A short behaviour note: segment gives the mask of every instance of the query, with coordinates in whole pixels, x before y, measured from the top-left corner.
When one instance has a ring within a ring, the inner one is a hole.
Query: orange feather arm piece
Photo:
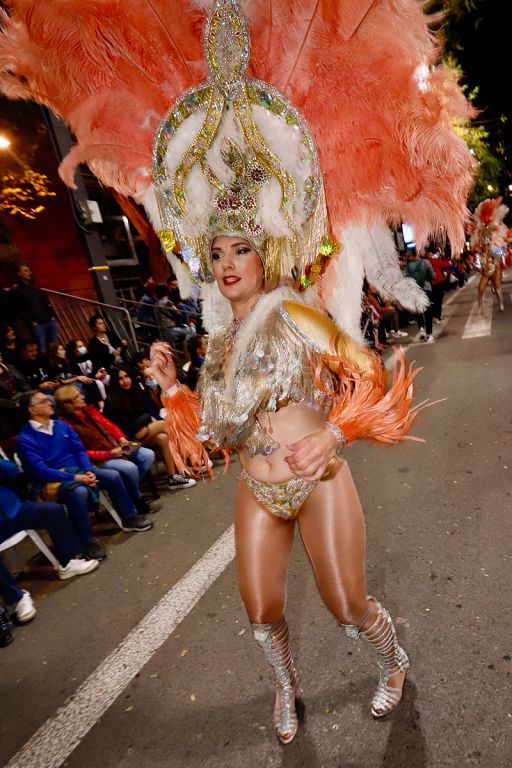
[[[333,405],[328,419],[340,428],[349,443],[359,439],[371,439],[381,443],[395,444],[405,439],[423,441],[420,438],[408,435],[409,430],[420,410],[427,406],[426,401],[413,407],[413,381],[421,369],[415,368],[407,362],[403,350],[399,348],[394,350],[395,357],[390,388],[386,387],[386,372],[379,358],[373,358],[373,366],[371,372],[362,374],[352,371],[344,364],[344,373],[341,377],[341,390],[338,394],[334,393]]]
[[[200,401],[197,395],[183,385],[176,393],[169,396],[162,394],[162,403],[166,411],[165,422],[171,452],[178,472],[182,474],[204,475],[207,468],[209,475],[214,476],[209,466],[209,456],[202,443],[198,440],[197,435],[200,424]]]

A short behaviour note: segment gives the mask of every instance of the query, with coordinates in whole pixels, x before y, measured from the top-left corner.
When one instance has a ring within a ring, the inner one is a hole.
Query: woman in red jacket
[[[139,484],[154,463],[155,455],[151,449],[130,442],[120,428],[106,418],[92,405],[87,405],[85,398],[77,387],[70,385],[59,387],[55,394],[55,398],[58,410],[63,419],[77,432],[85,447],[91,461],[105,468],[114,469],[121,474],[124,484],[140,514],[147,514],[149,510],[148,505],[142,497]]]

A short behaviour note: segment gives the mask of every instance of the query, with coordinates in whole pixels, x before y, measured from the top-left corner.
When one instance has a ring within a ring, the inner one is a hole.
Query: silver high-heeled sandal
[[[298,727],[296,692],[298,683],[298,677],[294,665],[289,645],[289,635],[286,621],[283,616],[278,622],[265,624],[251,624],[255,639],[262,649],[275,674],[279,692],[280,704],[276,703],[274,711],[274,723],[279,741],[283,744],[289,744],[295,737]]]
[[[371,611],[370,605],[360,621],[355,625],[343,625],[348,636],[352,638],[362,638],[376,649],[379,659],[378,663],[380,672],[377,689],[371,703],[371,713],[374,718],[381,718],[392,712],[401,701],[403,688],[395,688],[388,684],[389,678],[398,673],[406,673],[410,666],[408,657],[404,649],[399,646],[394,625],[389,612],[374,598],[369,595],[368,600],[373,602],[377,608],[377,613],[370,627],[364,630],[361,629],[367,621]]]

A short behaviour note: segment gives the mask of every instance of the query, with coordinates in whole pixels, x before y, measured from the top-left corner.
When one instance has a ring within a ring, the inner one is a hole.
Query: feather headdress
[[[503,220],[509,211],[508,207],[502,203],[503,197],[498,197],[493,199],[486,199],[480,202],[474,211],[473,218],[471,241],[472,247],[478,252],[483,253],[491,248],[504,250],[506,244],[508,229]]]
[[[464,240],[465,198],[470,185],[474,160],[462,140],[452,131],[453,120],[469,118],[471,110],[450,72],[436,64],[440,48],[428,28],[428,18],[415,0],[239,0],[250,26],[251,55],[248,76],[272,84],[304,115],[317,148],[323,173],[331,227],[343,247],[320,283],[319,293],[327,307],[349,332],[358,333],[360,291],[363,272],[384,295],[414,309],[421,307],[423,296],[399,271],[388,227],[404,220],[414,226],[418,247],[431,235],[448,234],[455,252],[461,249]],[[205,0],[46,0],[9,0],[10,15],[2,13],[0,44],[0,89],[12,98],[29,98],[49,106],[71,126],[78,143],[60,167],[64,180],[70,185],[75,165],[86,161],[101,181],[144,203],[156,229],[162,226],[151,180],[151,150],[155,131],[182,92],[201,83],[207,73],[200,37],[205,14],[219,4]],[[187,270],[176,260],[172,261],[182,290],[191,282]],[[216,317],[225,316],[215,305]]]

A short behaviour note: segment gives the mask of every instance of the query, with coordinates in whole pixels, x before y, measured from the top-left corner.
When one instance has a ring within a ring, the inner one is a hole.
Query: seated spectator
[[[368,301],[375,311],[378,318],[378,323],[382,322],[385,332],[383,341],[385,344],[387,334],[394,338],[400,338],[409,336],[407,332],[400,330],[398,311],[395,306],[391,303],[383,301],[379,294],[367,285],[365,293]],[[383,340],[380,338],[379,341]]]
[[[46,293],[34,283],[32,272],[29,266],[21,263],[17,271],[17,285],[13,292],[13,308],[17,315],[26,325],[30,333],[37,339],[37,343],[41,353],[45,354],[48,344],[57,341],[58,331],[53,308]]]
[[[98,315],[92,315],[89,320],[89,325],[94,335],[89,339],[88,346],[90,357],[93,363],[93,373],[102,372],[104,369],[108,374],[112,366],[123,361],[123,352],[126,352],[127,346],[127,341],[121,339],[113,332],[108,330],[104,319]]]
[[[58,577],[63,580],[89,573],[99,567],[96,559],[82,559],[82,546],[75,533],[62,504],[45,502],[35,502],[26,500],[26,483],[17,465],[13,462],[0,459],[0,543],[14,535],[27,529],[46,530],[51,538],[56,556],[59,562]],[[36,613],[29,591],[20,588],[0,558],[0,593],[9,613],[19,625],[30,621]]]
[[[112,422],[107,419],[92,405],[87,405],[83,394],[74,386],[66,386],[58,388],[55,397],[58,413],[77,433],[86,449],[88,457],[95,465],[108,469],[113,469],[120,473],[126,488],[139,514],[146,514],[150,512],[149,506],[143,498],[139,484],[154,463],[155,455],[153,451],[128,440],[122,431]]]
[[[79,539],[85,556],[102,560],[107,554],[93,539],[88,514],[98,503],[98,489],[107,491],[126,531],[145,531],[152,527],[152,522],[139,515],[125,487],[120,474],[113,469],[93,468],[89,458],[76,432],[62,420],[53,420],[54,409],[51,400],[40,391],[26,396],[25,405],[29,418],[17,437],[17,450],[25,471],[34,483],[37,495],[44,501],[56,501],[66,505],[70,520]]]
[[[186,368],[186,384],[193,392],[196,388],[201,368],[204,362],[207,346],[207,341],[204,336],[192,335],[187,339],[186,348],[189,359],[188,363],[183,366],[184,370]]]
[[[157,317],[155,308],[157,303],[156,296],[156,283],[152,277],[148,277],[142,284],[143,291],[140,300],[137,311],[137,321],[141,323],[156,326],[158,325]],[[156,328],[151,330],[157,331]]]
[[[177,280],[174,276],[170,276],[166,282],[167,294],[172,304],[177,310],[182,312],[181,320],[181,324],[194,325],[198,333],[202,332],[201,310],[198,297],[190,296],[183,300],[179,291]]]
[[[2,354],[4,362],[17,367],[20,359],[19,344],[16,332],[12,325],[3,325],[2,328],[0,338],[0,351]]]
[[[139,441],[143,446],[159,448],[168,476],[168,485],[171,490],[181,489],[195,485],[195,480],[177,474],[169,445],[165,423],[151,414],[151,405],[140,382],[135,381],[135,375],[126,368],[120,367],[112,370],[110,384],[105,405],[105,415],[119,427],[129,438]]]
[[[42,391],[52,393],[58,386],[58,381],[52,380],[50,376],[47,358],[40,354],[37,343],[29,339],[21,341],[20,348],[20,357],[18,370],[28,382],[32,390],[40,389]]]
[[[0,440],[8,438],[16,434],[22,426],[23,420],[22,411],[20,408],[20,401],[24,394],[28,393],[32,389],[30,385],[17,369],[3,361],[3,354],[0,352]]]
[[[106,397],[106,387],[109,381],[109,375],[105,369],[101,368],[94,374],[94,366],[86,345],[81,339],[76,339],[69,342],[66,348],[66,357],[70,373],[76,376],[79,382],[79,375],[93,380],[94,384],[79,386],[86,398],[87,403],[98,404],[102,403]]]
[[[161,390],[158,383],[154,377],[150,367],[150,360],[147,352],[138,352],[133,356],[132,360],[134,367],[134,378],[140,384],[144,391],[146,397],[150,402],[150,414],[158,418],[162,406],[161,397]]]
[[[157,285],[156,290],[158,318],[159,325],[162,330],[162,336],[163,340],[168,341],[171,345],[182,346],[186,336],[190,334],[191,330],[186,321],[186,316],[176,308],[170,299],[165,285]]]

